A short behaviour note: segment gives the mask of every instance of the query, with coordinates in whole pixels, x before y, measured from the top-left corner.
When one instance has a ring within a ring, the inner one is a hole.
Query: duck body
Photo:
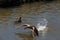
[[[32,34],[34,38],[35,34],[37,37],[39,35],[38,32],[37,28],[33,25],[26,24],[23,26],[28,26],[23,29],[28,29],[26,28],[32,29]]]
[[[23,29],[27,29],[28,28],[33,30],[31,30],[32,32],[33,38],[36,34],[36,36],[39,36],[39,34],[40,33],[42,33],[46,32],[48,28],[47,25],[48,21],[44,18],[40,18],[42,19],[38,20],[38,22],[36,26],[35,25],[25,24],[22,26],[27,26]],[[40,32],[40,31],[41,31],[42,32]],[[38,32],[39,32],[39,33],[38,33]]]
[[[36,35],[38,36],[38,29],[37,31],[36,27],[32,26],[33,27],[26,27],[23,29],[28,29],[26,28],[32,29],[32,30],[35,34]],[[33,28],[34,28],[34,29],[33,30]]]

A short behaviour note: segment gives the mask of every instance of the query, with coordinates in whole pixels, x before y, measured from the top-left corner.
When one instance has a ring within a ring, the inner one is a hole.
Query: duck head
[[[21,18],[20,16],[18,22],[22,22]]]

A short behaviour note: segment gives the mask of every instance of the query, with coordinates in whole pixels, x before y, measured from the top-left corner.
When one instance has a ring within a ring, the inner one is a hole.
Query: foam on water
[[[40,19],[39,23],[37,23],[37,27],[38,31],[43,31],[47,26],[48,21],[44,18]]]

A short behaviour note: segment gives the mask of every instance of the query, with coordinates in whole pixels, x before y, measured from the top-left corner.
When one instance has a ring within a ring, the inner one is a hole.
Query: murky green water
[[[0,40],[60,40],[60,3],[55,2],[53,3],[46,4],[42,3],[38,3],[26,4],[22,5],[21,7],[15,8],[11,9],[13,8],[8,9],[4,9],[0,8]],[[37,20],[38,20],[42,17],[43,17],[47,19],[48,21],[48,27],[47,25],[48,29],[48,30],[44,36],[41,36],[41,34],[39,34],[39,37],[37,37],[33,38],[28,31],[27,33],[26,30],[22,29],[25,28],[21,25],[27,23],[31,24],[35,24],[33,25],[37,24]],[[22,24],[18,24],[19,25],[16,24],[15,26],[14,23],[15,19],[16,21],[16,17],[22,17],[22,22],[23,20]],[[20,27],[19,28],[19,29],[16,28]]]

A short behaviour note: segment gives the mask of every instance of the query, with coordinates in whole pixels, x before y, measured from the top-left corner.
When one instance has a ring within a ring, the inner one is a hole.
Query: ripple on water
[[[59,6],[60,3],[59,4],[56,4],[56,3],[42,4],[41,6],[40,3],[33,3],[33,4],[24,4],[24,5],[22,5],[22,7],[14,8],[13,9],[6,9],[6,11],[3,8],[0,13],[6,13],[6,14],[1,14],[1,16],[0,16],[0,38],[1,38],[1,40],[34,40],[34,38],[33,39],[31,35],[28,35],[28,32],[25,32],[25,30],[22,30],[23,29],[22,26],[20,27],[20,29],[16,29],[16,28],[14,28],[15,26],[13,25],[14,21],[15,21],[16,17],[19,17],[22,16],[22,20],[24,23],[30,23],[30,24],[34,24],[34,25],[37,24],[41,17],[43,17],[46,18],[48,20],[48,26],[47,27],[49,27],[49,29],[45,35],[45,36],[41,36],[41,34],[39,35],[39,37],[35,38],[36,40],[60,40],[59,36],[60,37],[59,35],[60,35],[60,31],[59,30],[60,30],[60,6]],[[10,13],[8,15],[6,15],[7,13]],[[21,25],[16,25],[16,27]],[[36,13],[34,14],[34,13]],[[25,32],[25,33],[24,32]],[[23,33],[24,33],[24,34]]]

